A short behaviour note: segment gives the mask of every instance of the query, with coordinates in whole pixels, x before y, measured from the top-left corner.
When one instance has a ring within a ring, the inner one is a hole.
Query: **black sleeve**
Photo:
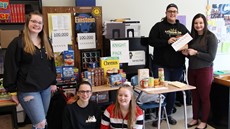
[[[101,118],[102,112],[98,105],[96,105],[96,110],[97,108],[96,115],[97,121],[96,125],[96,129],[100,129],[101,122]]]
[[[17,90],[16,81],[17,83],[17,76],[19,69],[20,62],[22,53],[22,45],[19,44],[22,44],[22,40],[18,37],[14,39],[9,45],[6,52],[4,62],[4,66],[3,85],[5,89],[9,92],[13,92]]]
[[[62,124],[62,128],[65,129],[72,129],[71,124],[72,126],[71,122],[70,117],[70,112],[67,106],[69,105],[67,105],[64,110],[63,113]]]
[[[152,28],[150,31],[149,36],[149,45],[153,47],[164,47],[170,45],[169,43],[168,45],[168,40],[163,38],[161,38],[161,33],[160,29],[162,29],[160,26],[161,23],[156,23]]]

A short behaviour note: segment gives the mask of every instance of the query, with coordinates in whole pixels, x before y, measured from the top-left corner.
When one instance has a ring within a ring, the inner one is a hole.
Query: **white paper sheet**
[[[68,43],[71,42],[71,35],[68,30],[60,30],[58,31],[52,31],[52,44],[54,52],[61,52],[67,50],[68,50]]]
[[[119,62],[122,63],[128,63],[129,61],[129,41],[127,40],[110,40],[111,56],[112,57],[119,57]]]
[[[96,48],[96,39],[95,35],[96,37],[95,33],[78,33],[77,36],[78,48],[81,49],[92,49]]]
[[[129,51],[129,61],[128,66],[143,65],[145,65],[146,59],[145,55],[145,51]]]
[[[192,37],[188,34],[190,33],[187,33],[181,37],[175,42],[172,44],[172,48],[173,47],[175,51],[177,51],[184,47],[187,43],[190,43],[188,42],[192,40]]]

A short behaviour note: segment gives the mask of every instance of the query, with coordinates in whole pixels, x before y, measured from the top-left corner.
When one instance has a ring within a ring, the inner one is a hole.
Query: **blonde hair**
[[[134,91],[132,87],[133,86],[126,85],[124,85],[120,87],[117,92],[117,96],[118,98],[118,92],[119,94],[120,89],[124,88],[129,90],[131,94],[131,100],[129,104],[128,120],[128,129],[132,129],[134,126],[136,122],[136,113],[137,115],[136,106],[137,106],[136,103],[136,99],[134,95]],[[114,108],[113,112],[116,118],[117,117],[122,116],[121,111],[120,105],[117,98],[115,104],[115,108]]]
[[[27,16],[23,31],[23,40],[24,50],[27,54],[28,53],[32,55],[36,53],[35,52],[36,49],[30,37],[30,32],[28,26],[31,19],[32,15],[36,15],[42,17],[43,20],[43,18],[42,14],[37,11],[33,12],[32,12]],[[43,28],[42,31],[38,34],[41,39],[41,45],[44,46],[45,50],[46,50],[47,58],[51,60],[54,56],[51,45],[49,42],[46,32],[45,32]]]

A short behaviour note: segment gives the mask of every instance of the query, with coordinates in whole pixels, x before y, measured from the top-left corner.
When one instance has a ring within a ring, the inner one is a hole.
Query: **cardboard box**
[[[18,30],[0,30],[0,40],[1,48],[7,48],[11,41],[20,34],[20,31]]]

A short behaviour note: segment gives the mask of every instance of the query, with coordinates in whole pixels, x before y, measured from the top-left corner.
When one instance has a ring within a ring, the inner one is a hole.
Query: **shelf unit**
[[[25,4],[25,13],[26,15],[33,11],[37,10],[41,12],[42,10],[42,0],[10,0],[9,3],[12,4]],[[0,23],[0,29],[5,30],[21,30],[23,29],[24,23]]]

